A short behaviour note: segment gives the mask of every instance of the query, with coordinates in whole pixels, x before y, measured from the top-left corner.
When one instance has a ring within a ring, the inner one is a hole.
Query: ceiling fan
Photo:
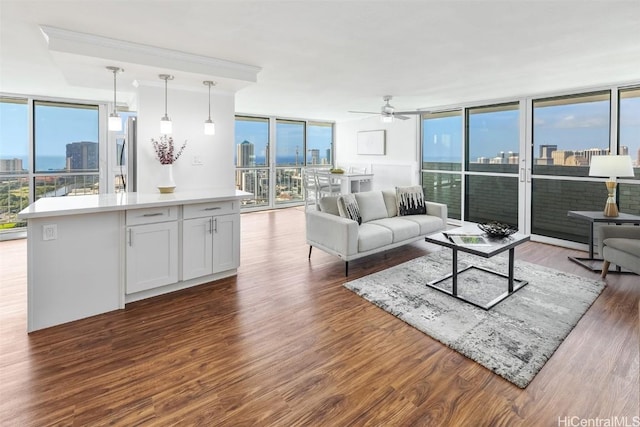
[[[426,112],[417,110],[413,111],[395,111],[394,107],[389,104],[393,96],[387,95],[383,97],[385,104],[381,108],[380,114],[383,122],[392,122],[394,118],[405,120],[410,119],[405,115],[420,114]],[[351,113],[378,114],[377,112],[353,111],[348,111]]]

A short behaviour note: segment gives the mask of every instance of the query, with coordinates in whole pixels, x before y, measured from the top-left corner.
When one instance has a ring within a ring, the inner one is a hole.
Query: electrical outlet
[[[57,225],[55,224],[47,224],[42,226],[42,231],[43,239],[44,241],[57,239]]]

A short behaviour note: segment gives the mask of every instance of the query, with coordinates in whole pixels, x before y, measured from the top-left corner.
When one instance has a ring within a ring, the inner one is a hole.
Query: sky
[[[539,145],[557,145],[559,150],[576,150],[594,148],[609,148],[609,103],[605,101],[534,108],[533,130],[534,156],[539,156]],[[494,157],[501,151],[519,152],[519,110],[511,110],[469,115],[469,157],[471,161],[476,161],[478,157]],[[423,129],[424,161],[460,161],[462,149],[462,116],[455,116],[427,120]],[[620,110],[621,119],[620,136],[620,144],[628,146],[630,154],[635,161],[640,145],[640,97],[622,99]]]

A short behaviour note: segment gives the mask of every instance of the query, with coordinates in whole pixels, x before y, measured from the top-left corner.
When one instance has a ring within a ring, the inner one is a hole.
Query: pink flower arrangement
[[[179,158],[186,146],[187,142],[186,140],[180,148],[176,154],[174,146],[173,138],[166,135],[164,135],[159,138],[159,142],[151,137],[151,141],[155,150],[157,159],[158,159],[162,165],[172,164]]]

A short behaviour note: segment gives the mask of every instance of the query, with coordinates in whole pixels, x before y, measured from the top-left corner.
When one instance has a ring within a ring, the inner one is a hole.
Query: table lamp
[[[605,182],[608,192],[608,196],[604,210],[604,216],[611,217],[617,217],[619,214],[615,198],[615,191],[617,184],[616,177],[634,177],[634,172],[630,156],[626,155],[606,155],[602,156],[593,156],[590,163],[589,176],[609,177],[609,180]]]

